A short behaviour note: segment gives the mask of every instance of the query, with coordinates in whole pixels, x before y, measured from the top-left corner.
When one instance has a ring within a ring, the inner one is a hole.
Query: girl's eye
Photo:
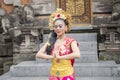
[[[55,25],[54,28],[57,28],[57,25]]]
[[[64,26],[60,25],[59,24],[59,28],[62,28]]]
[[[60,27],[58,28],[63,28],[63,25],[54,25],[54,28],[58,29],[56,28]]]

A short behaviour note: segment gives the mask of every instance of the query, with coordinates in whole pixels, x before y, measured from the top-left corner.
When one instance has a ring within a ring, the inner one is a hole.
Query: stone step
[[[5,73],[4,75],[0,76],[0,80],[48,80],[48,77],[50,76],[46,76],[32,77],[25,77],[27,76],[21,77],[15,77],[11,76],[10,72]],[[90,77],[84,77],[78,76],[80,77],[76,77],[76,80],[120,80],[120,77],[92,77],[94,76]]]
[[[93,51],[97,52],[97,42],[78,42],[80,50],[81,51]],[[40,49],[44,44],[46,43],[41,43],[40,45]]]
[[[89,52],[90,51],[82,51],[80,52],[81,56],[81,57],[75,60],[77,63],[93,63],[98,62],[98,57],[97,52],[93,51]],[[36,58],[36,61],[41,63],[45,63],[43,62],[47,63],[51,62],[51,60],[47,60],[38,58]]]
[[[12,77],[10,71],[9,71],[4,74],[0,76],[0,80],[7,80],[7,79]]]
[[[78,42],[80,50],[83,51],[97,51],[97,42]]]
[[[74,65],[75,71],[76,76],[87,77],[94,77],[92,76],[97,77],[105,77],[118,76],[118,67],[115,63],[114,61],[108,61],[102,62],[104,61],[100,61],[97,63],[77,63]],[[49,76],[49,73],[51,64],[49,63],[39,63],[35,61],[27,61],[23,62],[17,65],[15,65],[11,67],[10,72],[11,72],[13,76],[17,77],[32,76],[34,77],[37,76],[35,77],[40,76]]]
[[[81,55],[82,56],[74,61],[77,63],[94,63],[98,62],[98,56],[96,55],[83,55],[85,54]],[[50,63],[52,61],[50,60],[43,59],[37,58],[36,58],[36,61],[40,63]]]
[[[97,33],[67,33],[66,35],[69,37],[71,37],[75,39],[79,42],[80,41],[97,41]],[[45,42],[49,39],[49,36],[48,38],[49,34],[44,34],[43,39],[44,43]]]
[[[96,54],[81,54],[81,57],[76,59],[75,62],[80,63],[94,63],[98,62],[98,55]]]
[[[76,77],[76,80],[120,80],[120,77]],[[13,77],[9,78],[4,80],[48,80],[50,78],[46,77]]]

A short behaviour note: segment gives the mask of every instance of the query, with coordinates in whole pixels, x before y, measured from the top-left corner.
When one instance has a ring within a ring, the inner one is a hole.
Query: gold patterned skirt
[[[53,59],[52,61],[53,63],[50,71],[50,75],[49,80],[75,80],[74,71],[73,66],[71,64],[71,60],[61,60]]]

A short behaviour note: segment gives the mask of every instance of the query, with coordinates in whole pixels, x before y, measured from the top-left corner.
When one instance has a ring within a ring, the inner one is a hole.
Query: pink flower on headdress
[[[66,19],[65,15],[60,13],[57,13],[53,19],[53,21],[59,18],[64,19]]]
[[[57,18],[60,18],[60,14],[57,14]]]

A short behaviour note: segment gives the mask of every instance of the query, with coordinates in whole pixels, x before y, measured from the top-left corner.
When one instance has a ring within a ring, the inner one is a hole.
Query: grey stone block
[[[36,62],[41,63],[51,63],[51,60],[44,59],[36,58]]]
[[[4,67],[3,66],[4,60],[3,58],[0,58],[0,68]]]
[[[86,63],[75,64],[75,70],[76,76],[88,77],[92,77],[92,76],[96,77],[100,76],[98,77],[102,76],[103,77],[108,77],[112,76],[116,77],[114,76],[119,76],[115,74],[118,72],[114,70],[117,69],[117,65],[114,64],[114,62],[108,63],[110,62],[100,62],[98,63],[90,63],[84,64]]]
[[[80,51],[93,51],[97,52],[97,42],[78,42]],[[41,43],[40,45],[40,49],[44,44],[46,43]]]
[[[0,74],[1,76],[4,72],[4,69],[2,68],[0,68]]]
[[[112,77],[76,77],[76,80],[120,80],[120,77],[114,77],[116,78]],[[13,77],[11,78],[6,79],[8,80],[48,80],[50,78],[46,77]]]
[[[92,30],[93,29],[93,25],[85,25],[87,26],[83,25],[85,26],[73,25],[71,29],[72,30]]]
[[[33,53],[21,53],[19,54],[13,54],[13,64],[17,64],[24,61],[28,61],[35,60],[35,54]]]
[[[118,74],[120,78],[120,66],[118,69]]]
[[[3,66],[4,70],[4,74],[5,73],[9,71],[12,64],[13,64],[13,60],[12,57],[9,57],[5,59],[4,62]]]
[[[12,77],[10,72],[8,72],[0,76],[0,80],[6,80]]]
[[[48,80],[50,78],[48,77],[13,77],[6,79],[7,80]]]
[[[12,77],[5,79],[0,79],[1,80],[48,80],[49,77],[47,76],[43,77],[45,76],[41,77]],[[120,80],[120,77],[76,77],[76,80]]]
[[[8,55],[7,52],[7,48],[6,44],[1,44],[0,42],[0,56],[3,56]]]
[[[78,42],[81,41],[97,41],[97,33],[67,33],[69,34],[65,34],[69,37],[75,38]]]
[[[114,62],[99,62],[97,63],[78,63],[74,65],[75,71],[76,76],[89,77],[87,76],[91,77],[93,76],[96,77],[106,77],[117,76],[114,71],[115,67],[116,69],[117,67]],[[18,77],[22,77],[29,76],[27,77],[34,76],[49,76],[49,72],[51,64],[49,63],[38,63],[34,61],[26,61],[28,62],[23,62],[15,66],[12,66],[10,72],[11,70],[12,75]]]
[[[66,35],[69,37],[71,37],[75,39],[79,42],[80,41],[97,41],[97,33],[67,33]],[[49,36],[48,38],[49,34],[44,34],[43,39],[44,43],[45,42],[49,39]]]
[[[83,55],[97,55],[97,52],[95,51],[80,51],[80,54]]]
[[[109,1],[103,1],[105,2],[101,1],[102,2],[97,1],[95,2],[93,2],[93,4],[92,9],[94,13],[101,13],[105,12],[103,13],[108,12],[112,12],[112,6]],[[100,6],[101,5],[103,6]]]
[[[98,58],[97,51],[95,54],[95,52],[81,51],[81,57],[76,59],[75,58],[75,62],[80,63],[94,63],[98,62]],[[36,61],[42,63],[48,63],[52,61],[50,60],[43,59],[37,58],[36,58]]]
[[[80,50],[81,51],[93,51],[97,52],[97,42],[78,42]]]
[[[53,1],[51,0],[30,0],[30,4],[42,4],[47,3]]]
[[[98,55],[94,55],[88,54],[89,55],[83,54],[81,54],[81,57],[77,59],[75,59],[75,62],[80,63],[94,63],[98,62]]]
[[[78,76],[89,76],[87,77],[96,76],[94,77],[99,76],[105,76],[103,77],[107,76],[108,78],[108,76],[112,76],[111,71],[111,69],[109,68],[104,68],[90,67],[85,66],[87,67],[83,66],[85,67],[81,67],[77,66],[75,69],[77,77]],[[79,71],[81,72],[78,72]]]
[[[36,15],[49,14],[51,14],[53,11],[53,7],[52,3],[43,3],[45,4],[35,5],[30,5],[33,7],[35,14]]]
[[[11,67],[11,70],[12,76],[23,77],[27,76],[31,77],[29,76],[35,76],[33,77],[37,76],[46,76],[46,73],[48,77],[50,69],[51,64],[49,63],[43,63],[41,64],[34,61],[26,61],[24,62],[23,62],[15,66],[15,65]],[[41,75],[41,74],[42,74],[43,75]]]

